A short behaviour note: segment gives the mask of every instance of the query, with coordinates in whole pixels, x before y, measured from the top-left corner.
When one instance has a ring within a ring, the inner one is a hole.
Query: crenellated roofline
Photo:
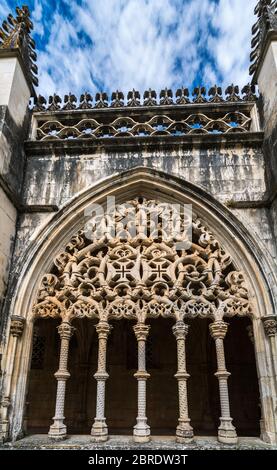
[[[123,92],[118,90],[111,93],[110,99],[106,92],[97,92],[94,97],[90,92],[83,92],[78,100],[74,93],[67,93],[63,98],[56,94],[50,95],[47,100],[44,96],[39,95],[34,101],[32,108],[33,112],[51,112],[98,109],[113,108],[128,108],[166,106],[177,106],[207,104],[214,104],[248,102],[255,102],[257,98],[255,85],[248,84],[241,88],[241,92],[237,85],[232,84],[226,88],[224,96],[222,87],[215,85],[208,90],[203,86],[195,87],[192,91],[184,87],[177,89],[175,95],[171,89],[165,88],[158,93],[150,88],[142,94],[137,90],[133,89],[127,93],[127,101]]]

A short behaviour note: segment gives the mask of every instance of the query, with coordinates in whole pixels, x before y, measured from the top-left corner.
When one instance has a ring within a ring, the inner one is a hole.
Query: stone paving
[[[13,443],[8,442],[0,446],[0,450],[17,450],[22,449],[26,450],[30,449],[37,450],[103,450],[123,450],[132,449],[157,450],[247,450],[277,450],[277,446],[272,446],[263,442],[257,438],[240,438],[238,444],[234,445],[228,445],[219,443],[215,437],[196,437],[194,442],[186,445],[176,443],[173,436],[160,436],[152,437],[151,442],[144,444],[138,444],[133,442],[131,436],[111,436],[106,443],[93,443],[90,436],[74,435],[69,436],[66,440],[59,442],[50,441],[47,435],[32,435],[24,438]]]

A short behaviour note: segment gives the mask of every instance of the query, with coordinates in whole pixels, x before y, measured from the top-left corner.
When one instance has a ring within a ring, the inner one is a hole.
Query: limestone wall
[[[16,225],[16,211],[14,207],[7,197],[3,190],[0,187],[0,312],[4,298],[7,285],[9,269],[11,262],[11,255],[15,233]]]
[[[191,149],[145,151],[139,152],[107,152],[103,150],[92,154],[74,154],[30,155],[27,162],[23,195],[24,203],[33,209],[31,213],[22,214],[20,218],[16,255],[19,256],[26,244],[39,228],[51,216],[51,212],[43,213],[46,208],[50,209],[54,206],[57,210],[63,205],[69,202],[72,197],[108,177],[136,167],[147,167],[163,171],[168,174],[177,176],[202,188],[223,204],[238,203],[254,205],[265,199],[266,195],[264,160],[262,150],[258,146],[246,147],[238,144],[234,147],[202,149],[197,148]],[[271,252],[275,254],[269,227],[268,215],[266,210],[254,209],[241,212],[241,222],[247,217],[249,224],[254,226],[260,237],[265,239]]]
[[[17,211],[21,209],[21,195],[25,163],[24,142],[26,138],[28,129],[30,116],[28,110],[30,91],[21,66],[18,57],[12,54],[9,56],[5,53],[0,56],[0,332],[4,323],[2,307],[7,287],[10,267],[12,263],[12,253],[16,231]]]
[[[11,196],[15,200],[19,200],[23,178],[24,167],[25,163],[25,156],[23,147],[23,143],[26,138],[30,118],[28,110],[28,104],[30,95],[30,91],[26,81],[21,67],[16,57],[1,57],[0,64],[0,183]]]
[[[274,236],[274,229],[276,233],[277,228],[276,224],[277,216],[277,212],[275,212],[275,223],[273,224],[272,216],[270,208],[265,207],[260,207],[256,208],[244,208],[232,210],[236,216],[255,237],[259,237],[263,244],[265,249],[275,261],[277,261],[277,257],[276,236]]]
[[[263,200],[266,191],[263,153],[260,147],[246,147],[239,144],[229,148],[189,149],[179,149],[175,151],[158,150],[154,151],[114,152],[97,151],[92,154],[55,154],[39,156],[33,155],[28,158],[25,177],[24,196],[25,203],[32,206],[54,205],[59,206],[69,201],[74,195],[107,177],[135,167],[147,167],[163,171],[168,174],[178,176],[192,183],[201,187],[223,203],[230,201],[242,201],[246,202]]]

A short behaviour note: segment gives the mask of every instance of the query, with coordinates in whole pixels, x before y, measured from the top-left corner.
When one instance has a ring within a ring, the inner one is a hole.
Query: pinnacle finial
[[[16,6],[16,15],[9,14],[6,20],[2,24],[2,29],[0,26],[0,50],[19,50],[24,62],[27,67],[28,72],[31,83],[36,86],[38,85],[38,81],[37,76],[38,70],[35,64],[37,57],[35,50],[35,42],[31,37],[31,33],[33,29],[33,24],[30,18],[30,12],[28,6],[24,5],[21,8]]]
[[[253,38],[251,43],[252,51],[250,57],[251,64],[250,67],[250,75],[254,75],[252,82],[254,84],[256,84],[256,74],[265,49],[269,33],[277,33],[277,0],[259,0],[254,11],[258,18],[252,29]]]

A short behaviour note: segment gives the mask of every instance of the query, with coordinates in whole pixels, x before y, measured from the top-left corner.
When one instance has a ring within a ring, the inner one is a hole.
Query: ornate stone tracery
[[[77,318],[97,318],[104,321],[125,318],[144,322],[146,318],[171,317],[181,320],[185,317],[193,318],[198,317],[204,318],[221,319],[225,316],[252,315],[252,310],[242,271],[237,271],[230,256],[198,218],[194,217],[191,223],[185,213],[181,215],[181,234],[164,237],[162,220],[164,208],[155,201],[138,198],[128,203],[128,207],[135,211],[136,236],[134,236],[126,218],[126,212],[119,208],[115,214],[115,219],[120,228],[120,233],[113,235],[103,229],[103,237],[94,241],[88,239],[87,229],[79,231],[55,259],[51,272],[43,276],[32,314],[37,317],[60,317],[65,321]],[[146,208],[150,214],[152,210],[158,210],[158,225],[154,228],[148,219],[142,223],[140,211]],[[192,242],[187,238],[191,228]],[[106,219],[106,227],[110,223]]]

